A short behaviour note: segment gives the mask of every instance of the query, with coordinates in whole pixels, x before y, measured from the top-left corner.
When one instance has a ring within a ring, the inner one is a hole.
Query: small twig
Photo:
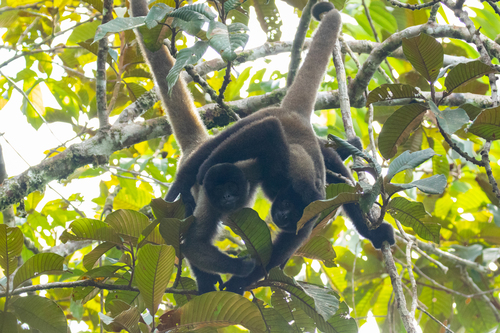
[[[481,265],[475,262],[464,259],[450,253],[446,252],[434,247],[434,245],[426,243],[416,239],[416,237],[409,235],[406,236],[414,242],[415,242],[418,247],[423,250],[431,253],[448,260],[455,264],[461,265],[467,267],[473,268],[483,274],[488,274],[491,272],[489,268]]]
[[[36,107],[31,101],[28,96],[24,91],[23,89],[19,88],[13,80],[9,77],[4,74],[0,70],[0,75],[6,78],[8,82],[12,85],[14,89],[18,91],[26,100],[34,110],[43,122],[44,122],[51,133],[57,141],[62,144],[62,143],[52,130],[49,125],[47,121],[43,116],[37,109]]]
[[[0,14],[2,14],[9,11],[20,10],[31,9],[38,10],[42,7],[42,3],[35,3],[37,4],[32,4],[14,7],[9,7],[9,6],[1,8],[0,9]]]
[[[434,0],[430,2],[422,4],[415,5],[404,3],[394,0],[388,0],[389,3],[395,6],[407,9],[413,10],[417,10],[433,6],[434,4],[439,2],[441,0]]]
[[[482,291],[472,279],[469,275],[467,269],[463,268],[462,270],[461,268],[461,276],[464,283],[478,293],[484,292]],[[490,299],[486,294],[485,294],[481,296],[481,297],[491,309],[498,323],[499,321],[500,323],[500,315],[497,308],[495,306]]]
[[[228,85],[231,81],[231,69],[232,63],[230,60],[227,64],[226,68],[226,72],[225,74],[223,83],[219,91],[219,97],[218,95],[217,103],[222,107],[224,108],[223,104],[224,98],[224,93]]]
[[[212,101],[216,102],[219,98],[216,91],[210,86],[206,80],[205,80],[200,76],[192,65],[188,65],[184,67],[187,73],[190,75],[194,82],[199,84],[205,92],[209,94]]]
[[[172,286],[173,289],[176,289],[180,281],[181,276],[182,272],[182,258],[179,258],[178,261],[177,267],[177,271],[176,276],[174,282]]]
[[[119,185],[114,188],[113,192],[109,192],[104,204],[100,219],[102,220],[106,218],[106,216],[110,214],[113,210],[113,206],[114,200],[117,195],[121,189],[121,185],[120,187]]]
[[[489,153],[491,146],[491,141],[488,140],[484,145],[482,150],[481,151],[482,161],[484,165],[485,170],[488,177],[489,182],[492,186],[492,190],[496,197],[500,199],[500,190],[499,190],[497,182],[493,175],[492,169],[490,164]]]
[[[408,333],[416,333],[417,331],[415,325],[414,318],[411,316],[406,307],[406,301],[402,287],[401,279],[398,274],[392,255],[388,242],[387,241],[382,244],[382,252],[386,268],[391,278],[391,283],[392,283],[398,310],[399,310],[400,316],[406,329]]]
[[[107,94],[106,87],[107,81],[106,66],[106,62],[108,54],[108,38],[106,36],[99,41],[99,45],[97,55],[96,91],[96,100],[99,123],[99,130],[105,130],[110,128],[109,119],[107,109]],[[104,0],[104,14],[101,25],[105,24],[113,19],[113,0]]]
[[[419,310],[424,313],[428,316],[434,321],[444,328],[448,333],[454,333],[454,332],[441,322],[436,318],[429,313],[429,312],[425,310],[421,307],[419,305],[418,310]]]
[[[411,252],[413,244],[413,243],[414,242],[410,241],[407,243],[406,250],[407,269],[409,275],[412,288],[411,293],[412,297],[412,301],[410,311],[410,315],[413,319],[415,316],[415,312],[417,307],[418,295],[417,288],[414,275],[413,273],[413,269],[412,267],[413,265],[411,257]]]
[[[123,173],[129,173],[138,177],[141,177],[149,179],[158,184],[166,187],[170,187],[171,183],[166,183],[154,178],[132,170],[129,170],[118,167],[111,165],[107,165],[109,166],[101,166],[106,170],[111,172],[110,169],[111,168]],[[114,176],[121,177],[125,179],[142,180],[139,178],[129,177],[117,174],[112,173]]]
[[[437,14],[440,7],[441,7],[441,3],[439,1],[432,6],[429,16],[428,23],[435,23],[436,21]]]
[[[50,35],[42,40],[41,42],[31,45],[31,49],[36,48],[46,43],[52,39],[61,35],[65,34],[65,33],[74,29],[79,26],[92,21],[97,17],[101,15],[100,13],[96,13],[92,15],[86,20],[78,22],[76,24],[69,28]]]
[[[357,257],[357,249],[360,242],[358,241],[355,248],[356,250],[354,254],[353,264],[351,276],[351,280],[352,298],[352,304],[354,313],[354,317],[357,318],[356,304],[355,301],[355,281],[354,276],[355,278],[355,272]]]
[[[311,19],[311,9],[313,5],[317,3],[318,0],[309,0],[304,8],[303,7],[302,13],[293,42],[290,58],[288,75],[287,80],[287,87],[290,87],[294,80],[298,70],[301,61],[301,57],[302,49],[309,26]]]
[[[467,153],[460,149],[457,144],[453,142],[449,135],[444,131],[438,122],[437,121],[437,126],[441,134],[448,145],[456,152],[465,159],[470,162],[476,165],[485,167],[484,166],[483,162],[478,160],[473,157],[472,157]]]
[[[20,45],[24,39],[27,35],[30,30],[37,24],[41,17],[36,17],[31,23],[23,32],[20,36],[16,44],[16,45]]]

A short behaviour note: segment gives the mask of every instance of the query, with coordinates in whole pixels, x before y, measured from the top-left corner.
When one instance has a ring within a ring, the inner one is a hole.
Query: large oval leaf
[[[16,227],[12,228],[4,224],[0,224],[0,267],[3,268],[4,274],[5,276],[9,276],[17,267],[17,258],[21,253],[24,244],[24,240],[23,235],[20,229]]]
[[[495,108],[487,109],[483,110],[476,118],[473,123],[470,127],[468,131],[474,134],[487,140],[496,140],[500,138],[500,106]]]
[[[39,253],[28,259],[19,269],[16,273],[14,278],[13,287],[15,288],[25,281],[43,274],[49,274],[51,271],[53,275],[54,274],[62,272],[63,268],[63,263],[65,258],[57,254],[51,253]]]
[[[422,203],[418,202],[412,202],[402,197],[398,197],[391,200],[388,207],[388,212],[396,219],[404,225],[413,229],[418,235],[424,239],[439,243],[439,234],[441,225],[437,223],[425,223],[420,220],[424,218],[428,215]]]
[[[14,301],[12,305],[17,315],[19,320],[28,324],[31,328],[35,328],[43,333],[67,333],[68,329],[65,315],[62,309],[53,301],[47,298],[34,295],[32,296],[21,297]]]
[[[107,223],[119,234],[127,241],[135,244],[140,236],[142,231],[151,224],[147,216],[139,212],[131,210],[125,209],[121,209],[111,213],[106,217],[105,222]]]
[[[402,45],[405,56],[415,69],[430,82],[434,82],[438,76],[443,63],[444,50],[441,44],[434,38],[426,34],[422,33],[419,36],[408,39],[403,37]]]
[[[146,306],[153,316],[157,310],[171,277],[173,269],[175,257],[175,251],[172,246],[164,245],[158,245],[146,244],[138,251],[138,259],[135,271],[135,281],[140,291]]]
[[[430,158],[435,155],[435,152],[430,148],[420,151],[414,152],[406,151],[404,152],[391,162],[386,177],[386,182],[388,182],[398,173],[404,170],[414,168]]]
[[[266,326],[263,320],[260,312],[257,306],[244,297],[234,293],[221,291],[222,292],[210,292],[197,297],[187,303],[178,309],[167,312],[160,318],[161,322],[157,329],[161,332],[179,332],[193,331],[206,326],[221,327],[232,325],[241,325],[254,332],[266,332]]]
[[[420,125],[426,110],[425,106],[418,104],[411,104],[404,106],[397,110],[388,118],[383,127],[378,139],[378,143],[380,152],[385,159],[390,159],[395,155],[399,146],[407,140],[413,130]]]
[[[267,225],[259,216],[257,212],[249,208],[244,208],[229,216],[230,217],[224,221],[233,231],[243,239],[249,253],[260,261],[261,265],[265,267],[269,261],[272,251],[272,245],[271,236]]]
[[[326,267],[335,267],[334,259],[336,258],[336,254],[329,240],[322,236],[315,236],[308,240],[308,242],[299,248],[294,254],[305,257],[322,261]]]
[[[417,98],[423,98],[423,96],[419,93],[417,89],[409,85],[403,84],[383,84],[370,92],[367,98],[366,107],[373,103],[389,100],[393,100],[397,99],[408,98],[412,99]]]
[[[98,220],[86,218],[78,219],[71,223],[68,229],[64,231],[60,238],[60,239],[64,244],[69,240],[96,240],[108,242],[121,245],[122,241],[116,232],[106,223]],[[71,231],[72,233],[68,232]]]
[[[461,63],[454,67],[448,74],[445,80],[445,85],[448,92],[452,92],[456,88],[472,79],[495,72],[491,67],[483,63],[479,60],[466,63]]]

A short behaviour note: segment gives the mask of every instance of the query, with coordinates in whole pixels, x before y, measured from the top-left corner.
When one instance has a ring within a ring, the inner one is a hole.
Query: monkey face
[[[303,200],[301,195],[296,192],[291,184],[279,192],[272,205],[271,211],[273,222],[283,231],[285,232],[296,233],[296,225],[302,215],[303,211],[307,205]]]
[[[249,198],[249,187],[248,182],[243,173],[238,167],[230,163],[224,163],[222,164],[217,164],[211,167],[206,174],[203,181],[203,185],[211,204],[220,211],[225,212],[233,211],[245,206]]]

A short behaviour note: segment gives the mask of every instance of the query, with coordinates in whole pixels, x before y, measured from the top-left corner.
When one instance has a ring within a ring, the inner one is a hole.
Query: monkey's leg
[[[195,277],[197,282],[198,292],[200,295],[212,291],[216,291],[215,285],[218,283],[222,286],[222,280],[220,275],[205,272],[199,269],[195,266],[191,264],[191,271]]]
[[[301,230],[297,234],[293,233],[287,233],[283,232],[278,234],[273,244],[273,249],[271,257],[266,269],[268,271],[276,266],[280,266],[286,262],[295,252],[309,237],[315,224],[316,218],[314,218],[307,222]],[[265,276],[265,272],[262,266],[257,266],[251,274],[246,277],[240,277],[234,276],[229,279],[223,286],[225,290],[237,293],[242,294],[248,286],[260,280]]]
[[[228,273],[240,276],[246,276],[251,273],[255,266],[255,259],[233,258],[221,252],[218,248],[211,244],[218,228],[218,223],[222,216],[219,212],[213,209],[208,200],[204,191],[200,191],[200,194],[194,214],[195,220],[184,237],[184,241],[181,245],[181,250],[183,254],[192,265],[205,272],[212,273]]]

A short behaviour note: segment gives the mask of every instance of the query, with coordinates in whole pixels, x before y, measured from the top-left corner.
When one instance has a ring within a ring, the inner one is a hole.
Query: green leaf
[[[269,273],[269,278],[264,282],[273,287],[286,291],[281,298],[289,303],[291,296],[291,301],[294,305],[292,307],[298,306],[311,318],[313,319],[319,329],[323,332],[336,333],[340,332],[351,333],[357,332],[356,322],[347,315],[349,311],[346,305],[339,309],[339,296],[332,290],[310,284],[300,283],[300,286],[294,283],[292,279],[284,275],[281,270],[274,268]],[[278,297],[271,299],[274,307],[278,299]]]
[[[18,332],[18,328],[16,316],[12,313],[6,312],[7,311],[3,311],[1,312],[0,313],[0,332]]]
[[[175,9],[171,7],[170,7],[163,3],[156,3],[156,4],[152,6],[146,17],[144,21],[149,30],[155,27],[160,23],[164,21],[166,15],[170,13]]]
[[[101,0],[82,0],[85,2],[91,5],[98,11],[102,13],[103,13],[103,6],[104,8],[103,1]]]
[[[409,85],[403,84],[383,84],[370,92],[367,98],[366,107],[373,103],[384,101],[406,98],[414,99],[417,98],[423,99],[423,96],[419,93],[417,89]]]
[[[78,219],[71,223],[68,229],[64,231],[60,238],[60,240],[64,243],[70,240],[97,240],[106,242],[110,242],[118,245],[122,245],[122,241],[118,234],[104,222],[98,220],[86,218]],[[68,232],[71,231],[72,233]]]
[[[448,93],[451,93],[455,89],[461,85],[473,79],[495,72],[491,67],[483,63],[479,60],[469,62],[461,63],[454,67],[448,74],[445,80],[445,85]]]
[[[141,319],[141,315],[137,307],[129,307],[129,308],[121,312],[114,317],[110,317],[103,314],[99,312],[99,317],[103,322],[107,330],[111,332],[119,332],[125,330],[130,333],[140,333],[138,324]]]
[[[452,109],[448,108],[441,112],[438,107],[431,101],[429,101],[430,108],[433,113],[436,117],[441,128],[448,134],[452,134],[462,127],[463,125],[468,124],[469,118],[465,110],[461,109],[462,108]]]
[[[180,8],[169,14],[169,17],[177,17],[185,21],[190,21],[194,19],[198,19],[202,16],[206,20],[213,20],[217,17],[205,3],[198,3],[194,5],[187,5]]]
[[[221,291],[219,292],[210,292],[196,297],[181,307],[169,313],[169,321],[163,323],[162,329],[167,330],[171,329],[174,331],[191,331],[208,326],[217,327],[223,327],[231,325],[241,325],[252,332],[261,333],[266,332],[266,327],[261,314],[257,306],[244,297],[234,293]]]
[[[397,21],[393,15],[388,15],[388,10],[385,5],[382,1],[373,1],[370,3],[369,10],[373,21],[386,30],[390,33],[395,33],[397,30]]]
[[[335,198],[327,200],[318,200],[313,202],[306,207],[301,218],[297,223],[297,230],[300,230],[308,221],[312,219],[319,214],[323,212],[328,212],[328,214],[332,212],[339,207],[344,204],[349,203],[356,203],[360,200],[361,194],[351,193],[339,193]]]
[[[137,264],[135,272],[135,281],[141,293],[141,295],[151,315],[155,314],[161,301],[171,277],[175,259],[175,251],[172,246],[164,245],[156,245],[146,244],[139,250]]]
[[[422,33],[419,36],[408,39],[403,37],[402,45],[405,56],[415,69],[430,82],[434,82],[438,77],[440,70],[443,65],[443,61],[444,51],[442,45],[434,38],[426,34]]]
[[[190,216],[184,221],[179,220],[174,218],[163,218],[159,219],[159,231],[164,240],[167,245],[173,246],[176,252],[177,257],[181,258],[180,246],[181,236],[186,233],[190,226],[194,221],[194,216]]]
[[[382,171],[381,167],[375,159],[371,156],[365,153],[349,143],[349,142],[342,139],[332,134],[328,134],[328,139],[336,143],[339,148],[347,149],[352,155],[361,157],[369,163],[370,168],[375,170],[376,175],[375,176],[380,175]],[[364,164],[363,167],[367,167]]]
[[[430,194],[442,194],[447,185],[447,177],[443,175],[433,175],[433,176],[415,181],[407,184],[395,184],[391,183],[386,185],[386,191],[391,195],[397,192],[402,190],[406,190],[411,188],[416,187],[421,191]]]
[[[482,112],[482,108],[475,106],[471,104],[464,104],[459,107],[464,110],[465,110],[471,121],[474,121],[477,116]]]
[[[305,244],[298,249],[295,254],[301,256],[322,261],[326,267],[335,267],[336,265],[334,261],[336,254],[329,240],[322,236],[314,236]]]
[[[18,319],[22,322],[27,323],[30,327],[35,328],[42,333],[67,333],[68,329],[65,315],[62,309],[53,301],[47,298],[34,295],[32,296],[20,297],[13,302],[12,305],[17,315]]]
[[[500,106],[497,107],[483,110],[476,118],[468,130],[469,132],[474,134],[487,140],[497,140],[500,136]]]
[[[224,11],[226,14],[230,12],[232,10],[241,7],[242,4],[246,2],[246,0],[229,0],[224,3]]]
[[[221,55],[223,59],[227,62],[234,60],[237,56],[235,50],[240,47],[244,48],[249,38],[248,34],[240,32],[240,31],[249,29],[244,25],[240,23],[235,23],[229,26],[228,26],[216,21],[210,21],[207,33],[207,37],[209,38],[209,43],[212,48]]]
[[[109,242],[105,242],[100,244],[87,254],[83,257],[82,263],[86,270],[91,270],[94,266],[98,259],[105,253],[111,249],[116,245],[114,244]]]
[[[166,201],[161,198],[156,198],[151,200],[150,206],[156,219],[167,218],[172,218],[183,219],[185,216],[185,208],[183,203],[181,199],[178,200],[172,203]]]
[[[65,258],[57,254],[53,253],[39,253],[28,259],[18,270],[15,275],[13,283],[13,288],[16,288],[24,282],[28,280],[43,274],[55,274],[63,272],[63,263]]]
[[[147,216],[143,214],[136,211],[125,209],[121,209],[111,213],[106,217],[105,222],[109,224],[124,240],[132,244],[136,244],[139,237],[140,237],[143,230],[151,224]]]
[[[4,224],[0,224],[0,265],[3,269],[4,275],[8,277],[11,273],[12,274],[17,267],[17,258],[21,253],[24,244],[24,240],[23,235],[21,231],[18,227],[8,227]]]
[[[194,46],[180,50],[177,55],[175,64],[170,70],[166,78],[168,83],[169,93],[171,93],[173,87],[176,83],[179,77],[181,71],[185,66],[195,64],[200,60],[205,53],[207,49],[209,44],[204,41],[197,41]]]
[[[426,240],[432,241],[439,244],[439,234],[441,227],[441,225],[437,223],[425,223],[420,220],[424,218],[428,215],[422,203],[418,202],[412,202],[402,197],[398,197],[391,200],[388,207],[388,212],[402,224],[413,229],[417,235]]]
[[[200,38],[205,41],[207,39],[205,31],[202,30],[203,26],[207,21],[205,17],[200,14],[198,19],[193,19],[189,21],[185,21],[180,18],[175,17],[171,25],[175,28],[177,28],[193,36],[196,36]]]
[[[360,197],[359,204],[361,209],[364,213],[368,213],[377,199],[381,192],[383,182],[383,178],[381,176],[376,179],[376,180],[374,184],[367,189],[363,189],[363,193],[361,199]]]
[[[390,159],[395,155],[399,146],[407,140],[410,135],[421,123],[427,109],[425,106],[418,104],[409,104],[398,109],[386,120],[378,139],[378,143],[380,152],[385,159]]]
[[[94,42],[98,41],[103,38],[109,33],[116,33],[136,28],[145,25],[145,17],[131,17],[121,18],[119,17],[99,26],[97,29],[96,34],[94,38]]]
[[[405,151],[399,156],[391,162],[386,177],[386,182],[390,182],[391,179],[398,173],[404,170],[414,168],[430,158],[435,155],[435,152],[430,148],[420,151],[415,152]]]
[[[68,38],[67,43],[69,45],[75,45],[81,42],[83,42],[93,38],[95,35],[100,23],[99,19],[92,22],[88,22],[74,28],[71,34]]]
[[[258,259],[261,265],[265,267],[268,263],[272,252],[272,245],[271,236],[267,224],[262,220],[260,218],[257,212],[249,208],[244,208],[231,215],[223,222],[226,224],[239,236],[243,239],[251,256]]]
[[[254,0],[253,3],[255,10],[257,18],[262,29],[267,36],[267,42],[275,41],[279,41],[281,37],[281,28],[283,23],[275,0]]]

